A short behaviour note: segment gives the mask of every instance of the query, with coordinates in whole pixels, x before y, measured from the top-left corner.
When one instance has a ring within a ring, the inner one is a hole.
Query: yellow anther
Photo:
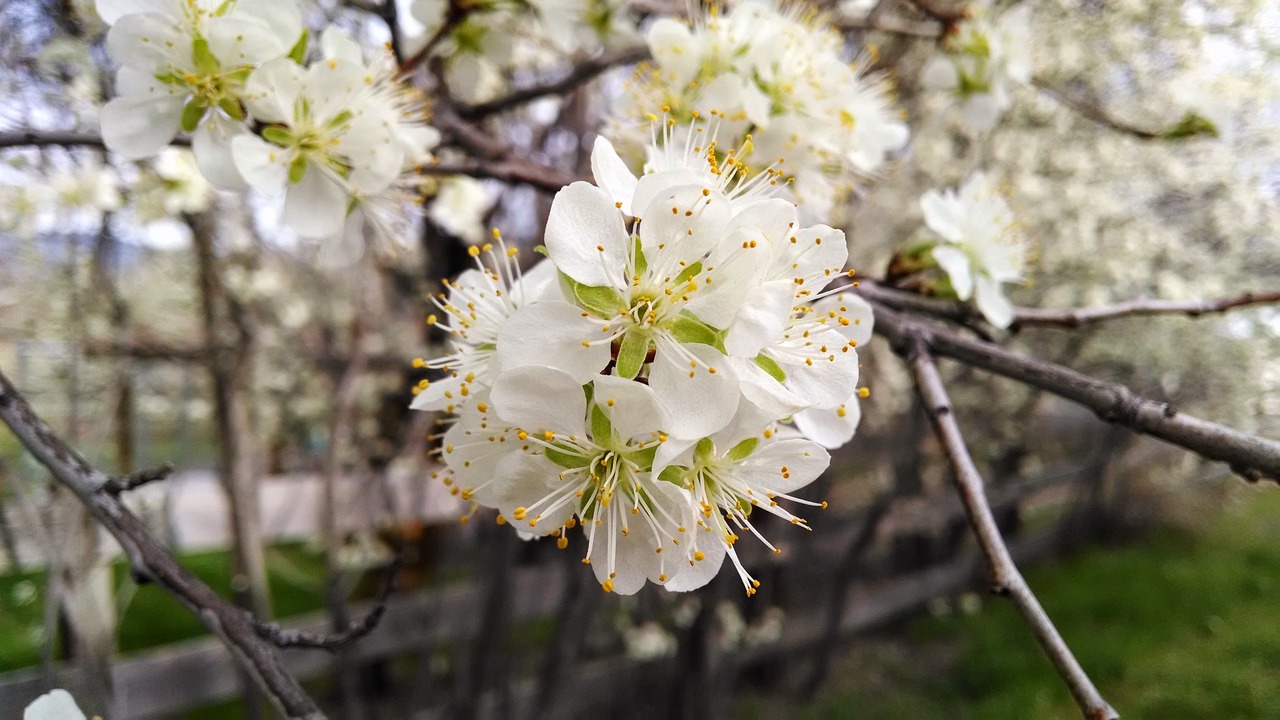
[[[613,580],[607,580],[602,583],[602,587],[605,592],[613,592],[614,588]]]
[[[527,515],[527,509],[522,506],[515,509],[513,513],[513,517],[518,521],[524,520]]]

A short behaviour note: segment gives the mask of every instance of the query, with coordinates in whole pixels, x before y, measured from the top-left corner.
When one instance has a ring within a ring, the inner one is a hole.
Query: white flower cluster
[[[957,192],[949,189],[942,191],[930,190],[921,197],[920,203],[927,226],[944,241],[932,247],[932,257],[947,275],[956,297],[963,300],[973,299],[977,307],[987,320],[997,327],[1007,328],[1013,320],[1013,307],[1003,293],[1003,284],[1022,280],[1026,256],[1025,238],[1018,228],[1011,210],[1003,197],[983,173],[974,173]]]
[[[826,470],[830,449],[849,441],[858,422],[858,344],[871,337],[871,307],[832,283],[845,274],[847,248],[843,232],[824,226],[802,227],[794,203],[764,193],[769,186],[739,175],[701,125],[687,133],[683,162],[677,161],[670,132],[653,154],[667,157],[667,169],[637,177],[629,172],[608,141],[598,138],[591,159],[597,185],[578,181],[559,192],[552,205],[545,235],[547,259],[522,275],[496,232],[496,244],[472,249],[478,266],[459,277],[438,300],[442,315],[427,319],[451,335],[452,353],[416,365],[444,371],[444,378],[420,383],[413,407],[454,414],[441,448],[449,482],[464,499],[500,509],[502,519],[528,535],[553,535],[564,549],[568,531],[581,524],[588,541],[586,557],[606,591],[633,594],[649,580],[673,590],[691,590],[708,582],[728,555],[751,595],[757,585],[733,549],[742,533],[763,538],[755,524],[764,514],[805,526],[781,501],[817,505],[790,495]]]
[[[31,703],[24,711],[23,720],[86,720],[86,716],[76,703],[73,697],[66,690],[56,689],[41,696]]]
[[[285,193],[283,221],[300,236],[318,240],[359,236],[366,222],[380,237],[390,237],[408,199],[404,191],[440,137],[422,121],[423,106],[417,95],[397,81],[394,63],[385,57],[366,64],[357,44],[332,26],[321,35],[321,59],[306,67],[307,39],[296,2],[243,2],[236,0],[157,0],[143,4],[129,0],[98,0],[99,13],[111,26],[107,40],[112,56],[122,64],[117,76],[119,95],[101,110],[102,133],[109,149],[127,158],[151,157],[182,131],[191,132],[196,161],[203,175],[218,188],[235,190],[249,186],[270,194]]]
[[[947,92],[959,103],[961,124],[971,133],[979,134],[991,131],[1012,102],[1011,91],[1013,85],[1030,83],[1032,74],[1030,24],[1030,6],[1025,4],[1009,10],[994,19],[982,9],[976,17],[961,24],[956,34],[947,41],[947,55],[933,58],[925,67],[922,80],[926,87]]]
[[[502,0],[462,4],[439,0],[414,0],[410,12],[424,27],[423,41],[432,44],[426,51],[445,60],[446,76],[452,89],[468,102],[477,102],[492,98],[506,87],[511,70],[549,65],[567,55],[627,44],[636,40],[636,21],[623,2],[616,0],[533,0],[529,2]]]
[[[844,41],[839,31],[808,10],[781,11],[769,4],[748,1],[721,12],[715,8],[694,18],[693,27],[673,18],[661,18],[651,25],[646,38],[655,61],[640,68],[610,133],[638,166],[648,132],[647,115],[662,107],[678,122],[688,122],[707,112],[720,119],[720,136],[731,146],[750,138],[758,157],[777,161],[776,167],[794,179],[791,189],[806,218],[828,220],[832,206],[880,170],[888,154],[905,146],[909,131],[893,106],[890,85],[886,78],[856,68],[871,61],[867,55],[852,65],[843,59]]]
[[[38,235],[59,229],[82,228],[91,232],[97,230],[105,213],[114,212],[122,207],[121,179],[114,169],[103,164],[96,154],[88,154],[67,166],[50,169],[37,179],[16,167],[13,178],[0,177],[0,230],[23,239],[32,239]]]

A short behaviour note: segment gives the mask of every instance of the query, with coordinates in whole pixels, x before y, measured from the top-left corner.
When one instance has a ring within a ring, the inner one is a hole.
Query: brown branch
[[[918,389],[953,470],[953,479],[980,548],[986,560],[992,592],[1011,600],[1028,625],[1046,655],[1066,684],[1087,720],[1111,720],[1120,717],[1101,695],[1070,650],[1016,566],[1002,537],[985,493],[983,480],[970,456],[936,366],[924,343],[918,341],[904,348]]]
[[[842,20],[837,23],[837,27],[843,32],[864,31],[873,31],[884,32],[914,38],[936,40],[944,36],[946,25],[936,25],[929,21],[923,21],[919,22],[895,17],[881,17],[875,18],[869,17],[861,20]]]
[[[649,58],[651,54],[646,46],[639,46],[608,52],[597,57],[587,59],[575,65],[566,76],[557,80],[515,90],[499,98],[472,105],[459,107],[457,111],[460,116],[467,119],[479,119],[549,95],[567,93],[592,80],[601,74],[616,67],[638,63]]]
[[[101,490],[112,495],[116,495],[133,490],[146,484],[163,481],[173,474],[175,468],[172,463],[166,463],[159,467],[141,471],[120,477],[112,477],[103,482]]]
[[[318,649],[335,652],[366,636],[375,630],[386,613],[388,601],[396,586],[396,579],[403,564],[403,557],[397,554],[387,569],[387,577],[374,607],[367,612],[360,620],[351,622],[344,631],[324,634],[285,628],[277,623],[254,620],[255,629],[259,636],[276,646],[282,648],[292,647]]]
[[[1228,464],[1232,471],[1252,482],[1268,477],[1280,483],[1280,442],[1244,432],[1177,411],[1172,405],[1141,397],[1125,386],[1098,379],[1057,364],[1016,354],[990,342],[969,339],[952,332],[912,319],[872,300],[875,310],[875,332],[884,337],[900,352],[907,352],[918,344],[930,351],[1049,392],[1093,410],[1101,420],[1127,427],[1192,451],[1208,459]]]
[[[460,174],[478,178],[490,178],[508,182],[525,184],[542,191],[555,194],[565,186],[579,179],[559,169],[521,158],[512,157],[507,159],[495,160],[484,160],[469,158],[451,161],[443,161],[423,167],[423,173],[429,175],[449,175]]]
[[[94,133],[67,131],[54,131],[50,132],[28,131],[0,133],[0,149],[8,148],[61,146],[66,147],[91,147],[107,149],[101,135]],[[180,146],[190,146],[190,140],[183,138],[175,138],[169,144]]]
[[[1158,140],[1163,138],[1162,133],[1137,126],[1110,116],[1100,105],[1073,97],[1066,92],[1051,86],[1039,78],[1033,78],[1032,83],[1035,87],[1061,104],[1085,118],[1115,130],[1143,140]]]
[[[1075,327],[1118,318],[1157,315],[1185,315],[1193,318],[1208,314],[1220,313],[1238,308],[1256,305],[1280,303],[1280,291],[1265,292],[1247,292],[1231,298],[1211,300],[1172,301],[1168,300],[1133,300],[1106,306],[1058,309],[1046,308],[1016,308],[1015,313],[1015,323],[1022,326],[1033,325],[1053,325]]]
[[[93,467],[56,435],[37,415],[0,371],[0,417],[33,456],[48,469],[57,481],[72,490],[99,523],[111,533],[121,545],[135,574],[149,579],[165,589],[199,619],[203,625],[223,641],[239,665],[270,700],[278,712],[290,720],[323,720],[324,714],[293,677],[286,672],[275,649],[258,635],[253,622],[244,612],[219,595],[178,563],[116,494],[104,490],[109,478]]]

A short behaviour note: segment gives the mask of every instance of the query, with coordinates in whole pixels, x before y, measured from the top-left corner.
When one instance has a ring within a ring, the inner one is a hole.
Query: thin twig
[[[123,476],[108,478],[99,490],[112,495],[118,495],[124,492],[130,491],[149,483],[163,481],[173,474],[175,466],[167,461],[164,465]]]
[[[280,648],[311,648],[335,652],[368,635],[376,629],[387,611],[387,604],[396,587],[396,579],[403,564],[403,557],[398,553],[387,568],[387,576],[374,607],[359,620],[351,622],[347,629],[340,632],[322,634],[286,628],[276,623],[253,619],[254,628],[258,635],[265,640]]]
[[[165,589],[189,610],[228,647],[238,664],[271,701],[279,713],[290,720],[322,720],[325,716],[311,698],[285,669],[275,648],[258,636],[252,621],[244,612],[219,595],[178,563],[116,494],[99,491],[108,479],[54,433],[15,389],[4,374],[0,371],[0,418],[35,458],[48,469],[56,480],[73,491],[94,517],[120,544],[135,574],[148,578]]]
[[[1065,91],[1055,88],[1038,78],[1034,78],[1032,82],[1035,87],[1064,106],[1074,111],[1081,116],[1112,129],[1143,140],[1158,140],[1163,138],[1162,133],[1133,125],[1127,122],[1114,118],[1098,105],[1072,96]]]
[[[460,174],[478,178],[489,178],[528,185],[536,189],[551,193],[557,192],[565,186],[579,179],[561,170],[524,159],[515,157],[501,160],[482,160],[470,158],[451,161],[443,161],[423,167],[424,174],[433,175],[449,175]]]
[[[918,343],[930,351],[1049,392],[1091,409],[1101,420],[1121,425],[1195,452],[1208,459],[1228,464],[1233,472],[1252,482],[1268,477],[1280,483],[1280,442],[1244,432],[1182,413],[1169,404],[1151,400],[1138,395],[1125,386],[1101,380],[1050,362],[1017,354],[989,342],[968,339],[953,332],[912,319],[872,300],[876,316],[875,331],[902,352]]]
[[[946,26],[936,24],[932,21],[914,21],[890,16],[857,20],[840,20],[836,25],[842,32],[867,31],[873,31],[884,32],[913,38],[937,40],[942,37]]]
[[[106,149],[105,143],[101,135],[94,133],[70,131],[55,131],[51,132],[29,131],[7,132],[0,133],[0,149],[23,147],[47,147],[51,146],[74,147],[90,147]],[[190,146],[190,140],[185,138],[175,138],[169,144],[180,146]]]
[[[596,57],[587,59],[577,64],[563,78],[515,90],[499,98],[472,105],[459,107],[457,111],[462,118],[476,119],[491,115],[546,96],[564,94],[592,80],[601,74],[616,67],[638,63],[650,57],[649,49],[643,45],[609,52]]]
[[[1073,328],[1108,320],[1127,317],[1157,315],[1185,315],[1193,318],[1249,306],[1280,303],[1280,291],[1265,292],[1248,292],[1229,298],[1210,300],[1173,301],[1167,300],[1132,300],[1111,305],[1086,308],[1015,308],[1015,323],[1022,326],[1033,325],[1055,325]]]
[[[969,454],[935,363],[922,341],[906,348],[907,359],[935,430],[952,466],[955,484],[986,562],[993,592],[1011,600],[1021,614],[1052,664],[1063,679],[1087,720],[1110,720],[1120,717],[1104,699],[1073,655],[1016,566],[1002,537],[985,494],[983,481]]]

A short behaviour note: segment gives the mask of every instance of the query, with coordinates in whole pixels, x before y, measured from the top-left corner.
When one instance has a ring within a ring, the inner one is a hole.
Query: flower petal
[[[294,106],[303,87],[303,70],[289,58],[280,58],[265,63],[252,72],[247,81],[242,98],[246,106],[258,121],[271,123],[285,123],[293,120]]]
[[[530,365],[553,367],[569,374],[580,385],[590,382],[610,361],[610,346],[607,341],[595,342],[589,346],[583,346],[584,340],[603,340],[602,321],[586,315],[580,308],[562,301],[548,300],[526,306],[513,313],[499,333],[497,345],[498,360],[503,371]]]
[[[974,296],[977,307],[991,324],[999,328],[1006,328],[1013,322],[1013,306],[1004,294],[1002,286],[999,282],[984,275],[979,275],[976,279],[976,286]]]
[[[242,124],[225,117],[219,112],[215,111],[209,113],[193,135],[193,150],[197,165],[201,172],[209,182],[219,189],[231,191],[239,191],[246,188],[247,184],[236,168],[232,148],[232,141],[237,135],[247,134],[247,130]]]
[[[86,716],[80,709],[71,695],[66,690],[56,689],[33,701],[24,711],[23,720],[86,720]]]
[[[811,440],[828,449],[836,449],[843,446],[852,439],[859,424],[861,416],[859,399],[857,393],[836,409],[806,409],[792,416],[797,429]]]
[[[126,158],[139,159],[153,155],[172,141],[179,129],[184,105],[184,98],[166,95],[147,95],[143,96],[121,96],[110,101],[100,110],[100,123],[104,141],[108,149]]]
[[[616,433],[624,442],[644,437],[665,429],[667,422],[665,415],[652,389],[645,384],[612,376],[601,375],[594,379],[594,401],[610,420]]]
[[[289,187],[286,195],[282,217],[285,224],[300,236],[312,239],[326,238],[340,232],[344,226],[349,203],[348,193],[337,176],[312,163],[298,183]]]
[[[603,136],[596,136],[591,157],[591,164],[593,176],[598,187],[605,191],[615,203],[621,203],[619,208],[625,215],[633,215],[631,203],[636,190],[637,180],[621,159],[611,143]]]
[[[669,418],[669,433],[678,438],[703,438],[724,427],[732,419],[740,398],[738,383],[728,358],[708,345],[680,345],[668,339],[660,343],[650,371],[650,384]],[[696,357],[700,367],[691,368],[687,353]],[[716,372],[709,372],[708,367],[714,368]]]
[[[526,366],[504,370],[494,383],[490,396],[494,402],[495,411],[502,420],[531,433],[551,432],[576,434],[581,432],[585,421],[587,406],[582,384],[566,373],[552,368],[540,366]]]
[[[623,216],[612,199],[603,190],[585,182],[576,182],[559,191],[553,201],[548,218],[545,236],[548,255],[561,271],[578,282],[593,287],[609,286],[621,289],[627,287],[629,278],[625,276],[631,244],[623,223]]]
[[[973,279],[969,257],[959,248],[946,245],[940,245],[933,248],[932,253],[939,266],[947,273],[958,298],[965,301],[971,296],[973,289]]]
[[[287,181],[288,167],[291,157],[284,149],[269,143],[252,134],[242,134],[231,139],[232,158],[237,171],[250,187],[267,194],[277,194],[283,189]]]

